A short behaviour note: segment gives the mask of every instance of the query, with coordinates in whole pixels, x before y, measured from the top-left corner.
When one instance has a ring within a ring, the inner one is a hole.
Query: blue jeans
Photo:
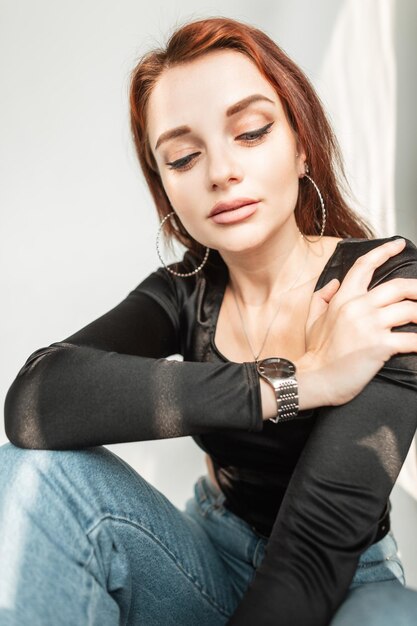
[[[0,447],[0,626],[114,626],[118,625],[165,626],[219,626],[225,624],[238,605],[264,556],[267,539],[255,533],[251,526],[223,506],[224,496],[207,476],[200,476],[194,486],[194,494],[181,511],[118,456],[102,446],[70,451],[51,451],[22,449],[8,443]],[[403,571],[393,534],[389,533],[384,539],[370,547],[362,556],[347,597],[332,621],[331,626],[379,625],[406,626],[417,623],[417,593],[405,588]]]

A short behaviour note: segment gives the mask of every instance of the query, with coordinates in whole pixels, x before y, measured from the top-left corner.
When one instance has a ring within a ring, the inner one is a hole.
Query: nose
[[[232,147],[223,147],[221,150],[217,149],[213,155],[208,158],[208,179],[210,188],[212,189],[221,188],[219,189],[225,188],[231,184],[239,183],[243,178],[243,168],[237,156]]]

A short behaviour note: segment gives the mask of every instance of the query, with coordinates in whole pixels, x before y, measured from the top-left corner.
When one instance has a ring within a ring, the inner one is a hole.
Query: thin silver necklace
[[[282,295],[277,309],[269,325],[264,339],[260,350],[256,356],[255,353],[250,342],[246,329],[241,311],[234,291],[232,287],[230,287],[233,295],[246,339],[253,356],[256,363],[258,363],[258,359],[264,347],[267,338],[273,323],[280,309],[282,302],[282,296],[290,291],[295,285],[299,279],[306,265],[307,259],[309,252],[309,248],[307,243],[306,255],[305,253],[304,262],[301,269],[291,287],[285,291]],[[301,232],[301,236],[304,240],[304,236]]]

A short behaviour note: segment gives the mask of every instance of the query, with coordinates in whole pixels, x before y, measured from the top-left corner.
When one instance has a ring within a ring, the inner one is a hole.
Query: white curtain
[[[368,219],[380,238],[396,234],[395,195],[396,77],[394,34],[395,0],[346,0],[340,10],[316,85],[331,120],[344,156],[347,175],[354,197],[350,202],[354,209]],[[397,482],[410,494],[417,499],[417,447],[415,438]]]

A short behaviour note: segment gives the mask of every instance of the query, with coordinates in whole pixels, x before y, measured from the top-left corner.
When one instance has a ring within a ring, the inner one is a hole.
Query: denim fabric
[[[102,446],[79,450],[59,451],[22,449],[8,443],[0,447],[0,626],[93,626],[139,625],[214,626],[225,624],[234,611],[263,558],[267,539],[259,535],[244,521],[225,509],[223,495],[207,476],[200,476],[194,486],[194,493],[181,511],[118,456]],[[417,594],[405,588],[402,568],[394,537],[390,534],[363,554],[347,598],[332,622],[332,626],[364,624],[415,625]],[[378,621],[373,622],[371,612],[379,614]]]

